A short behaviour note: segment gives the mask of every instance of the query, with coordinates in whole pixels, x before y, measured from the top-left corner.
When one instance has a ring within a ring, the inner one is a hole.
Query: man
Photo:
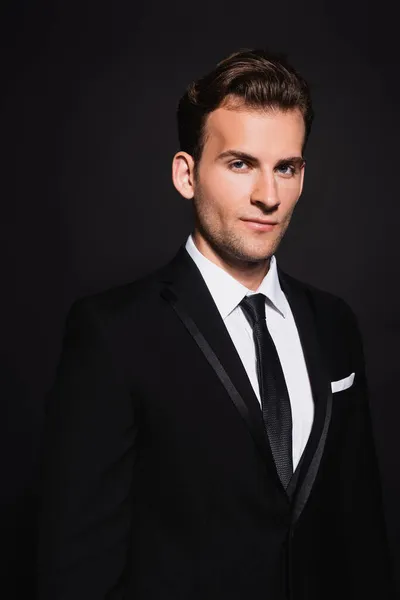
[[[282,57],[255,50],[244,50],[222,60],[211,73],[190,85],[177,108],[181,150],[173,157],[173,183],[182,196],[194,202],[195,229],[170,264],[142,280],[77,301],[69,314],[63,352],[48,408],[43,467],[43,498],[40,525],[39,564],[39,599],[44,600],[116,599],[155,600],[269,599],[324,600],[336,598],[392,598],[378,472],[372,436],[361,339],[354,314],[343,300],[294,279],[279,268],[274,255],[286,230],[303,187],[305,164],[303,156],[313,117],[308,85]]]

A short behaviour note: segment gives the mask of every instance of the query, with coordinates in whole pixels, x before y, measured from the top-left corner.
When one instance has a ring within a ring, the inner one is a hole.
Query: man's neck
[[[255,291],[258,289],[261,283],[268,272],[270,264],[270,257],[260,262],[249,262],[237,260],[228,256],[223,257],[215,252],[215,250],[208,244],[204,238],[196,233],[192,234],[193,241],[199,251],[204,256],[212,262],[224,270],[240,283],[250,290]]]

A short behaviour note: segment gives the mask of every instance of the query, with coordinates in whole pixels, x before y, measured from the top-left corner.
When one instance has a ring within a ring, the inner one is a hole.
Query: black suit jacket
[[[44,436],[38,573],[40,600],[225,600],[271,599],[316,600],[335,598],[392,598],[378,471],[372,436],[361,339],[353,312],[343,300],[295,280],[278,268],[279,279],[295,317],[312,386],[315,414],[311,435],[287,493],[280,484],[264,430],[260,407],[235,347],[197,267],[183,247],[170,264],[145,279],[78,300],[69,312],[62,356],[47,407],[46,431]],[[355,372],[352,387],[332,394],[330,384]]]

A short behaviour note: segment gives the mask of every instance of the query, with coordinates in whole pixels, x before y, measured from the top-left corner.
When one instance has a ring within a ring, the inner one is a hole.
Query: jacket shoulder
[[[298,279],[286,273],[282,273],[287,283],[293,288],[305,294],[316,316],[326,318],[330,316],[337,318],[341,316],[357,323],[357,319],[354,310],[348,302],[340,296],[311,284]]]
[[[102,326],[106,327],[120,324],[122,326],[132,318],[139,318],[143,309],[148,314],[152,303],[158,302],[160,285],[158,276],[160,268],[140,278],[93,293],[81,296],[73,302],[68,312],[67,321],[100,321]]]

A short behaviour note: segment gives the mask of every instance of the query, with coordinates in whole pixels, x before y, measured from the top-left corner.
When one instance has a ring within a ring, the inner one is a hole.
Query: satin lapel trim
[[[189,315],[173,291],[166,286],[161,292],[162,297],[170,303],[175,312],[194,339],[196,343],[215,372],[226,390],[230,398],[248,427],[250,431],[258,449],[265,460],[269,462],[272,458],[262,429],[253,417],[242,397],[239,393],[225,369],[207,341],[193,320]]]
[[[318,445],[306,474],[295,497],[294,505],[292,515],[292,523],[296,522],[300,516],[307,502],[314,484],[320,465],[324,450],[328,433],[331,418],[332,408],[332,393],[329,391],[328,396],[324,424],[322,432]]]
[[[303,453],[303,458],[300,468],[296,491],[294,493],[293,502],[292,523],[296,522],[300,516],[307,502],[316,479],[323,454],[331,420],[332,404],[332,396],[329,376],[321,346],[319,342],[310,302],[304,290],[295,282],[291,282],[289,277],[278,268],[278,273],[281,285],[291,307],[298,331],[310,380],[315,408],[314,420],[310,436]]]

